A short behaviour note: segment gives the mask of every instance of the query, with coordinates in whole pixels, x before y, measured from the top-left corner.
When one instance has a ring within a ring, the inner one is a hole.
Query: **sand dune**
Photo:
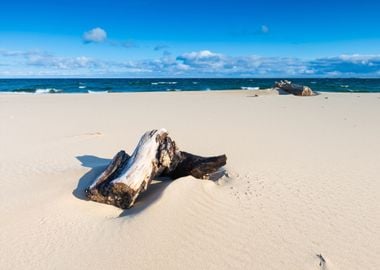
[[[257,97],[246,91],[231,92],[195,92],[85,95],[0,95],[0,228],[0,269],[281,269],[380,269],[380,208],[378,203],[380,196],[380,94],[324,94],[313,97],[302,97],[265,95]],[[226,168],[229,176],[215,181],[202,181],[189,177],[173,181],[155,182],[132,209],[125,210],[84,200],[83,190],[106,165],[110,158],[120,149],[132,152],[140,136],[148,129],[166,127],[181,149],[206,156],[225,153],[228,159]],[[318,254],[322,254],[325,261],[322,265]]]

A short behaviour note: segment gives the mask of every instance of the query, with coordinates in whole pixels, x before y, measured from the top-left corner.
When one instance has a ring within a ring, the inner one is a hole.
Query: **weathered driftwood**
[[[86,190],[86,196],[91,200],[102,203],[110,204],[124,209],[132,207],[140,193],[146,190],[153,179],[159,177],[168,177],[174,180],[180,177],[191,175],[197,178],[204,179],[208,179],[210,175],[226,164],[226,156],[224,155],[213,157],[202,157],[178,150],[175,143],[169,136],[165,129],[160,129],[147,132],[143,135],[131,157],[123,151],[117,153],[103,173]]]
[[[315,95],[311,88],[310,87],[296,84],[294,84],[290,81],[284,80],[285,81],[275,82],[275,87],[282,89],[287,92],[298,96],[311,96]]]

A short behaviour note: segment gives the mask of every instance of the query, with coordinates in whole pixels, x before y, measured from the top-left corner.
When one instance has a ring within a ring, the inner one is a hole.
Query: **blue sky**
[[[199,0],[185,1],[162,0],[102,1],[75,1],[71,0],[49,1],[5,1],[0,2],[0,77],[279,77],[380,77],[380,1],[369,0],[355,1],[325,0],[295,1],[254,0],[214,1]]]

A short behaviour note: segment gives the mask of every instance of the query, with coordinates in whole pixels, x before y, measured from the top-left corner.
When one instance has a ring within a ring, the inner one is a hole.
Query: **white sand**
[[[266,96],[254,97],[250,91],[233,92],[209,92],[73,95],[0,95],[0,269],[282,269],[380,269],[380,94],[324,94],[316,97]],[[145,130],[166,127],[181,149],[201,155],[227,154],[227,168],[231,176],[216,182],[198,180],[188,177],[171,182],[153,184],[148,192],[141,197],[135,207],[125,211],[109,206],[83,200],[81,191],[101,170],[118,150],[124,149],[131,153]],[[326,267],[320,267],[317,253],[326,259]]]

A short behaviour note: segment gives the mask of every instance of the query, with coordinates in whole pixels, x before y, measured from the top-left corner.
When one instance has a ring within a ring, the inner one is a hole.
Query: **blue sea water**
[[[150,79],[0,79],[0,92],[23,93],[90,93],[133,92],[151,92],[174,91],[195,91],[218,90],[241,89],[245,90],[264,89],[272,87],[276,81],[281,79],[244,79],[222,78],[215,79],[195,78],[186,78],[155,79]],[[309,86],[314,90],[318,92],[380,92],[380,79],[320,79],[290,79],[295,83]]]

